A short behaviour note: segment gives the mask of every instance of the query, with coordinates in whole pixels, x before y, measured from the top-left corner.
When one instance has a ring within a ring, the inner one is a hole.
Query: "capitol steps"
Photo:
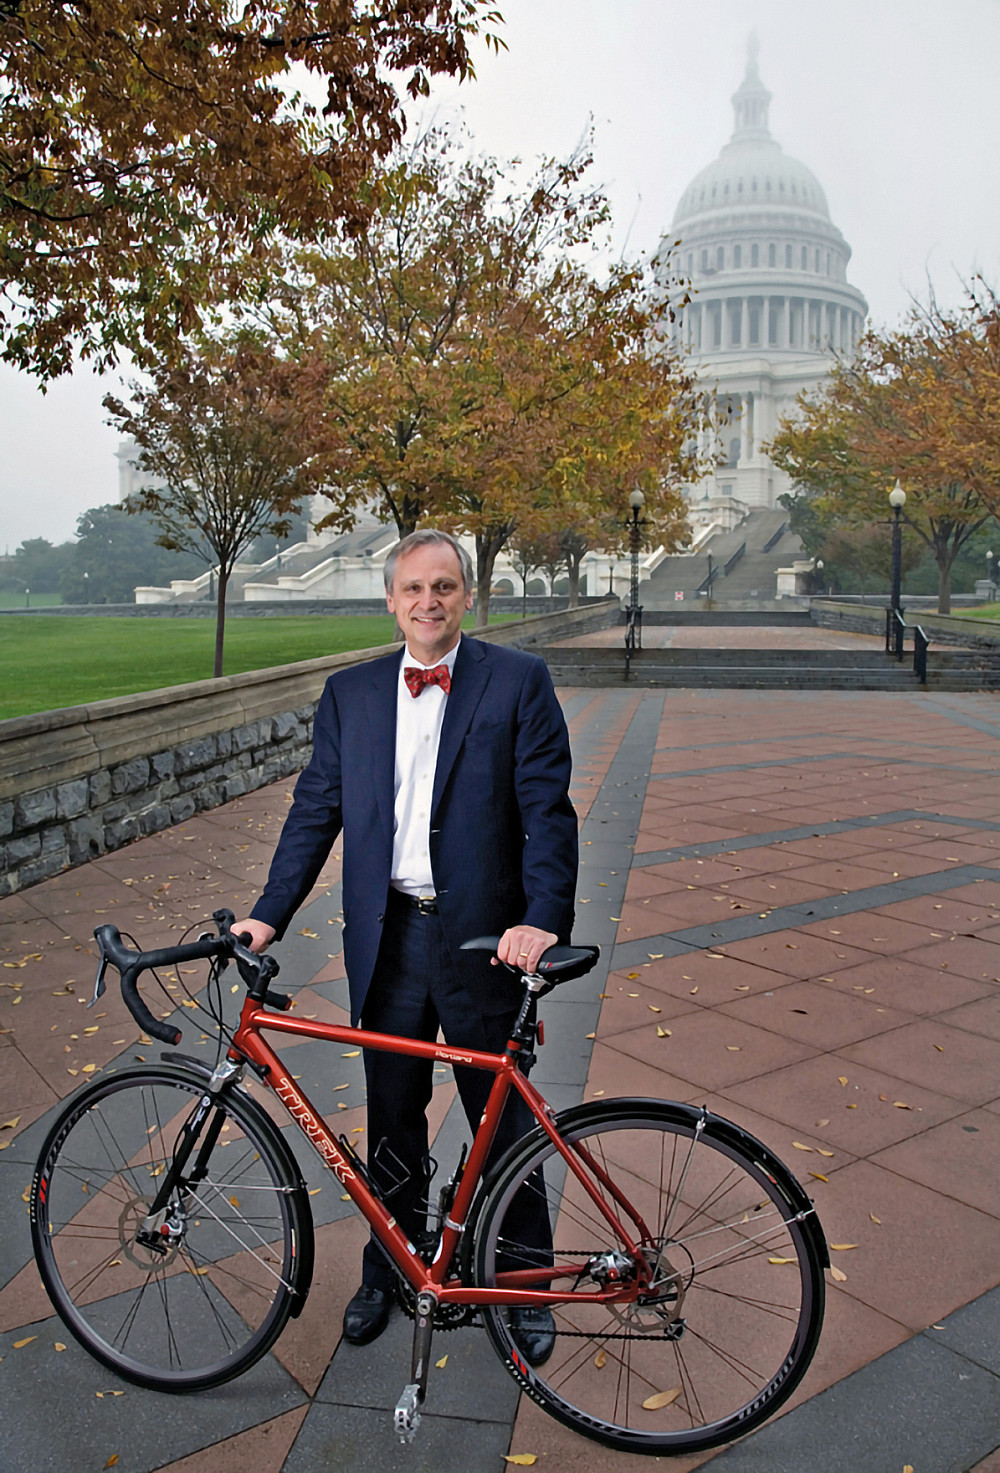
[[[930,652],[926,687],[921,686],[908,659],[898,662],[879,651],[836,651],[655,648],[637,651],[632,655],[627,683],[646,688],[707,688],[880,690],[897,691],[1000,689],[1000,663],[993,655],[962,651]],[[624,644],[619,647],[551,647],[537,651],[545,658],[555,685],[604,687],[625,684]]]

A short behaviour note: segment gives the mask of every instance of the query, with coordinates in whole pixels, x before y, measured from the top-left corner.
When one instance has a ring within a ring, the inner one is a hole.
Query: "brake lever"
[[[102,952],[95,980],[93,997],[86,1005],[88,1010],[93,1007],[106,991],[105,975],[110,960]]]

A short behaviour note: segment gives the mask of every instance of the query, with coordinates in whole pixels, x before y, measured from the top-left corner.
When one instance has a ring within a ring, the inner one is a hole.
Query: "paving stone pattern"
[[[712,1465],[736,1473],[1000,1473],[1000,835],[999,706],[992,695],[566,690],[560,692],[573,738],[582,846],[577,939],[601,942],[604,968],[547,999],[548,1039],[535,1076],[557,1107],[604,1093],[641,1093],[706,1104],[763,1138],[808,1186],[831,1244],[843,1281],[829,1279],[827,1323],[816,1360],[786,1413],[738,1445],[669,1464],[676,1473]],[[362,1229],[291,1126],[284,1129],[306,1175],[317,1225],[317,1269],[310,1301],[270,1356],[242,1380],[207,1396],[169,1398],[118,1383],[80,1350],[53,1316],[30,1260],[24,1193],[37,1149],[58,1102],[88,1076],[145,1050],[113,989],[89,1013],[93,925],[110,918],[148,945],[169,941],[222,903],[242,912],[258,889],[291,795],[286,779],[0,901],[0,1382],[5,1392],[0,1464],[6,1472],[102,1468],[115,1453],[121,1473],[431,1469],[502,1469],[507,1452],[534,1452],[539,1470],[649,1469],[651,1460],[599,1450],[522,1402],[478,1330],[440,1335],[425,1421],[411,1450],[393,1442],[390,1411],[409,1369],[409,1323],[396,1315],[383,1339],[360,1350],[339,1343],[341,1313],[356,1284]],[[347,997],[340,942],[339,853],[335,851],[280,958],[302,1012],[344,1022]],[[319,1107],[363,1143],[364,1087],[360,1062],[303,1042],[290,1047]],[[431,1110],[436,1157],[450,1161],[465,1132],[450,1073],[440,1073]],[[179,994],[164,1003],[186,1025],[185,1048],[208,1051],[196,1011],[175,1007]]]

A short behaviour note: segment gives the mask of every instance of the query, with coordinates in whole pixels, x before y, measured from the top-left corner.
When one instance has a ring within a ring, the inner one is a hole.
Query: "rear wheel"
[[[707,1113],[655,1101],[623,1100],[570,1111],[559,1120],[563,1137],[584,1161],[599,1198],[638,1244],[634,1255],[546,1137],[533,1136],[500,1174],[480,1213],[474,1249],[477,1281],[482,1286],[515,1286],[511,1274],[551,1264],[505,1232],[505,1221],[518,1192],[545,1192],[555,1245],[551,1277],[534,1274],[533,1285],[566,1293],[565,1302],[554,1306],[556,1349],[547,1363],[534,1369],[523,1361],[505,1308],[485,1310],[486,1328],[509,1371],[545,1410],[577,1431],[611,1447],[656,1455],[704,1450],[742,1435],[768,1418],[791,1394],[811,1361],[822,1325],[824,1294],[822,1235],[805,1195],[771,1154],[753,1138]],[[621,1288],[618,1302],[584,1302],[577,1296]]]
[[[240,1374],[270,1349],[299,1300],[301,1245],[312,1241],[303,1189],[288,1169],[287,1155],[269,1119],[235,1088],[210,1107],[167,1207],[150,1233],[147,1217],[165,1172],[170,1168],[181,1134],[207,1094],[204,1080],[179,1068],[142,1066],[102,1079],[70,1100],[44,1143],[32,1187],[31,1212],[34,1253],[46,1290],[67,1327],[93,1356],[128,1380],[168,1392],[207,1389]]]

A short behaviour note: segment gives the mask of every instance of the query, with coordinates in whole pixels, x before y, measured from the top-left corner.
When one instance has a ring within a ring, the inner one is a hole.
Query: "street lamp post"
[[[629,551],[632,556],[632,583],[629,590],[629,608],[636,626],[636,650],[642,650],[642,609],[639,603],[639,546],[642,540],[642,529],[645,525],[645,518],[640,518],[639,514],[647,503],[647,499],[637,487],[629,497],[629,507],[633,514],[629,518]]]
[[[901,589],[901,513],[906,501],[906,494],[898,479],[888,498],[893,511],[892,542],[890,617],[893,634],[892,644],[896,658],[901,659],[903,655],[903,643],[904,627],[900,605]]]
[[[994,554],[991,549],[986,552],[987,574],[987,579],[990,586],[990,596],[992,596],[994,589]]]
[[[818,576],[819,590],[821,594],[825,591],[825,586],[823,582],[824,563],[822,559],[818,559],[815,565],[815,571]]]
[[[89,605],[89,571],[84,571],[82,576],[84,584],[84,599],[85,605]]]
[[[638,562],[642,531],[646,521],[640,515],[646,499],[637,487],[629,496],[630,516],[626,523],[629,535],[629,546],[631,561],[630,600],[626,615],[626,678],[628,674],[631,656],[634,651],[641,649],[641,621],[642,611],[639,601],[639,569]]]

